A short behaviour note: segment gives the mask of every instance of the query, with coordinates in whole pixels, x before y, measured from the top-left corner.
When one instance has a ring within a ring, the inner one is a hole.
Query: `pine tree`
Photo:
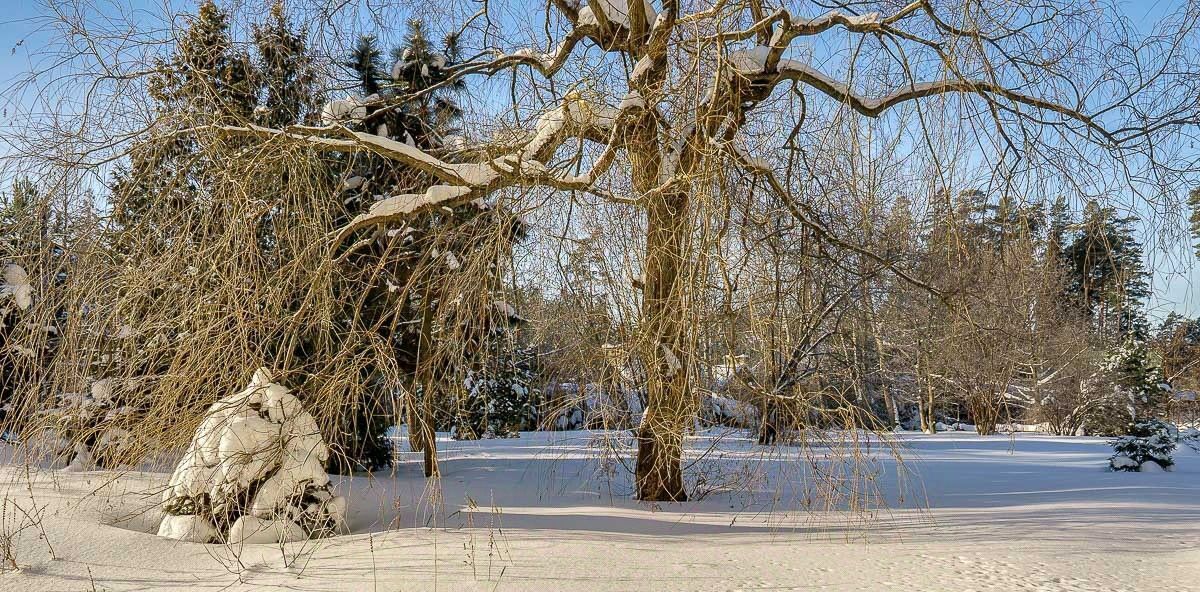
[[[361,35],[346,64],[356,75],[358,84],[362,91],[368,96],[381,94],[381,83],[385,78],[384,67],[382,61],[382,53],[378,46],[377,39],[374,35]]]
[[[1142,244],[1135,238],[1133,227],[1136,217],[1119,217],[1114,209],[1102,207],[1092,201],[1087,207],[1078,233],[1065,251],[1071,281],[1068,290],[1072,298],[1092,321],[1101,335],[1125,335],[1131,333],[1144,337],[1147,329],[1142,302],[1149,296],[1148,275],[1144,268]]]

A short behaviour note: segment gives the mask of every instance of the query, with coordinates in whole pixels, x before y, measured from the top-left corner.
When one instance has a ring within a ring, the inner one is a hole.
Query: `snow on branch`
[[[281,138],[303,142],[320,149],[337,152],[371,152],[406,165],[451,184],[466,184],[467,180],[462,176],[462,165],[447,163],[430,154],[412,146],[378,135],[353,131],[341,126],[314,127],[310,126],[293,126],[283,129],[278,129],[254,125],[241,126],[208,126],[179,130],[168,135],[173,136],[191,135],[207,131],[213,131],[224,135],[257,137],[266,140]],[[324,134],[338,134],[343,137],[331,137]]]
[[[493,191],[513,185],[542,186],[563,190],[583,190],[617,202],[629,203],[633,201],[591,187],[613,162],[627,114],[647,108],[643,101],[627,100],[618,108],[589,102],[573,91],[567,94],[562,105],[541,115],[532,131],[508,153],[482,163],[449,164],[436,161],[453,175],[438,176],[444,183],[431,186],[423,193],[406,193],[384,199],[372,206],[369,211],[357,216],[336,234],[335,243],[340,244],[352,233],[367,226],[402,219],[436,207],[451,207],[480,198]],[[546,165],[564,141],[574,137],[586,139],[603,144],[605,148],[587,172],[579,175],[557,175]],[[376,137],[369,134],[355,133],[356,138],[367,140]],[[388,140],[423,155],[419,149]]]
[[[852,32],[867,33],[883,31],[896,22],[913,14],[924,4],[919,0],[909,4],[891,16],[885,18],[880,12],[873,12],[862,15],[853,15],[834,10],[813,18],[797,18],[790,11],[782,8],[760,20],[745,29],[717,34],[708,38],[718,38],[725,42],[747,40],[765,31],[770,31],[778,23],[779,27],[774,29],[771,39],[770,46],[784,46],[796,37],[817,35],[835,27],[840,26]]]
[[[14,263],[8,263],[0,267],[0,305],[10,297],[15,301],[16,307],[22,310],[28,310],[32,304],[32,298],[33,290],[28,275],[23,267]]]

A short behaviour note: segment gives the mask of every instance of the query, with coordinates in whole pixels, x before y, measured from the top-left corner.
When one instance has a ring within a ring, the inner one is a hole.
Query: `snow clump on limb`
[[[328,126],[346,123],[357,124],[367,117],[367,101],[354,96],[343,99],[336,99],[328,101],[322,108],[320,115],[321,125]]]
[[[163,495],[165,517],[158,535],[192,542],[275,543],[322,537],[345,531],[346,498],[335,495],[324,467],[329,451],[312,416],[287,388],[273,382],[266,368],[257,370],[246,389],[213,403],[175,470]]]
[[[11,299],[20,310],[28,310],[32,304],[32,287],[25,269],[19,265],[11,263],[0,266],[0,301]]]

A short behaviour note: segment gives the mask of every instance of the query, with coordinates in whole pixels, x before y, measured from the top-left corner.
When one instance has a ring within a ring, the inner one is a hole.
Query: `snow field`
[[[856,482],[837,470],[841,483],[862,482],[889,508],[865,514],[823,509],[820,500],[807,500],[820,468],[830,469],[840,443],[814,444],[808,457],[792,447],[756,447],[744,432],[713,431],[689,439],[691,490],[708,492],[698,503],[652,506],[631,500],[626,457],[607,455],[605,441],[628,446],[627,434],[592,432],[525,432],[521,438],[463,442],[440,438],[443,477],[435,490],[420,476],[417,455],[402,451],[395,474],[333,479],[335,492],[348,498],[348,535],[283,544],[205,545],[154,537],[161,520],[161,491],[169,475],[156,471],[66,473],[5,466],[5,501],[41,515],[40,526],[28,526],[13,535],[11,547],[20,570],[0,576],[0,590],[100,590],[258,590],[276,586],[304,590],[803,590],[1200,590],[1200,453],[1181,445],[1173,473],[1118,473],[1105,470],[1112,450],[1104,439],[1034,435],[980,437],[971,433],[898,434],[906,471],[899,471],[888,447],[870,441]],[[2,532],[16,531],[20,521],[8,517]]]

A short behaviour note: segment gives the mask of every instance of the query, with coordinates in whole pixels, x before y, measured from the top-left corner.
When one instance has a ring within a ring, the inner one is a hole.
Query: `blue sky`
[[[1155,236],[1147,236],[1147,265],[1155,272],[1152,282],[1154,294],[1149,303],[1152,318],[1161,318],[1172,310],[1190,316],[1200,316],[1200,266],[1188,247],[1177,243],[1161,245]],[[37,30],[37,17],[45,10],[42,3],[34,0],[8,0],[0,17],[0,87],[7,89],[11,81],[29,70],[34,58],[30,53],[47,40],[46,32]],[[1148,29],[1161,17],[1177,8],[1184,0],[1130,0],[1120,4],[1135,27]],[[192,9],[196,3],[189,0],[102,0],[99,4],[111,3],[141,11],[143,15],[162,15],[164,3],[182,9]],[[1188,189],[1181,186],[1179,193],[1181,200]],[[1,115],[7,120],[11,114],[9,109]],[[0,125],[0,130],[7,126],[7,121]]]

